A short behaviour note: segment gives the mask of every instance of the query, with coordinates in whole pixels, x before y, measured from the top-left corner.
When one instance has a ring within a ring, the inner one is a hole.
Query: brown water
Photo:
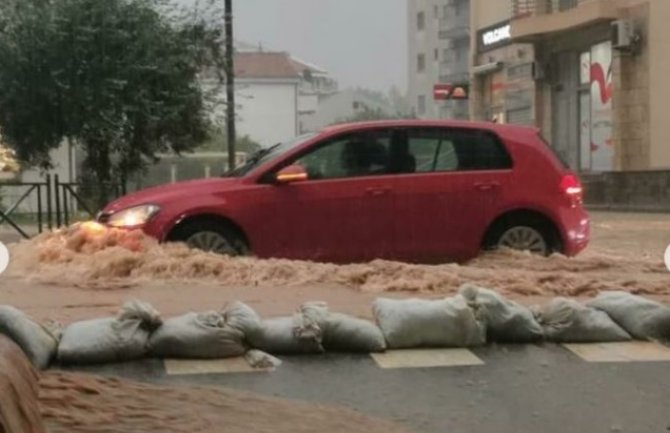
[[[0,334],[0,433],[147,433],[189,433],[193,432],[212,433],[282,433],[305,432],[337,433],[341,432],[364,433],[399,433],[405,431],[390,423],[373,419],[347,409],[341,409],[262,397],[236,391],[189,387],[158,387],[111,378],[59,372],[46,372],[39,376],[18,347]]]
[[[0,433],[41,433],[45,432],[41,417],[37,398],[38,394],[38,375],[22,352],[20,348],[4,336],[0,334]]]
[[[40,383],[41,391],[40,400],[46,425],[51,433],[147,433],[151,432],[178,433],[200,432],[205,433],[290,433],[298,432],[342,433],[399,433],[404,430],[390,423],[370,418],[353,411],[263,397],[236,391],[189,387],[158,387],[115,379],[64,373],[46,373]]]
[[[220,286],[265,286],[272,287],[335,284],[367,292],[402,292],[453,294],[463,283],[474,283],[495,289],[506,295],[531,296],[591,296],[602,290],[619,289],[639,294],[656,295],[670,295],[670,279],[661,255],[624,254],[620,251],[592,250],[576,258],[568,258],[559,255],[543,258],[520,252],[502,251],[485,255],[465,265],[449,264],[436,266],[414,265],[383,261],[375,261],[364,264],[339,265],[283,260],[260,260],[252,258],[230,258],[188,249],[185,245],[160,245],[140,232],[128,232],[108,229],[94,230],[78,226],[52,233],[11,246],[12,261],[9,272],[15,276],[27,277],[43,284],[70,285],[86,289],[126,289],[142,285],[150,281],[163,280],[172,284],[177,281],[209,281]]]

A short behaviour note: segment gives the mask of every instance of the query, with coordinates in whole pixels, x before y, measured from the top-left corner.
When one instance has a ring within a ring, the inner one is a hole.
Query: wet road
[[[553,345],[531,346],[493,346],[466,351],[424,352],[379,362],[367,355],[348,355],[330,354],[318,356],[281,357],[283,364],[273,372],[220,373],[232,365],[229,361],[210,363],[189,362],[177,365],[157,360],[102,367],[87,367],[83,371],[124,376],[128,378],[167,385],[184,384],[235,388],[268,395],[353,408],[363,413],[397,422],[416,432],[506,433],[627,432],[641,433],[670,431],[670,347],[633,344],[629,346],[588,346],[575,349],[581,356],[563,346]],[[425,368],[411,367],[432,360],[445,364],[474,364]],[[405,368],[382,368],[380,364],[388,366]],[[616,362],[589,362],[595,360]]]

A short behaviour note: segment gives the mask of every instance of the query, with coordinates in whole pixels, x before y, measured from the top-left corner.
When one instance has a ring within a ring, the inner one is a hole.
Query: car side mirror
[[[282,169],[276,174],[275,178],[276,184],[288,184],[308,180],[309,176],[305,168],[300,165],[295,164],[286,167]]]

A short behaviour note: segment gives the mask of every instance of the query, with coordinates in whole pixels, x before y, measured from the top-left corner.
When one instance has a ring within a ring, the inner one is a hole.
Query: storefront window
[[[590,119],[591,129],[591,169],[595,171],[608,171],[612,169],[613,165],[612,116],[612,93],[613,89],[612,78],[612,42],[605,42],[593,46],[591,50],[590,80],[591,96],[591,115]]]

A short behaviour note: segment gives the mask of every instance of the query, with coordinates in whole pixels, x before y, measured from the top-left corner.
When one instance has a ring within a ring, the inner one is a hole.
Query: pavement
[[[234,388],[266,395],[351,408],[366,414],[396,422],[415,432],[438,433],[450,432],[469,433],[520,433],[613,432],[656,433],[670,431],[670,348],[658,343],[630,343],[575,345],[496,345],[468,350],[458,349],[397,351],[379,355],[357,355],[335,354],[280,357],[284,363],[273,371],[251,370],[242,359],[203,361],[148,360],[124,364],[86,367],[76,370],[92,373],[117,376],[162,385],[190,385]]]

